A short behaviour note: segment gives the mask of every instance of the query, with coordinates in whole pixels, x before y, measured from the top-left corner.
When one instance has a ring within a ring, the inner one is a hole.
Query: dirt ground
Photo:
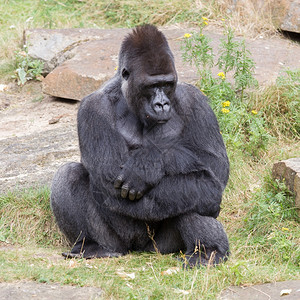
[[[0,92],[0,170],[1,174],[0,181],[0,192],[31,186],[50,185],[55,170],[66,161],[79,161],[79,153],[76,126],[76,118],[79,102],[70,100],[58,99],[42,94],[41,83],[37,82],[30,82],[22,88],[18,87],[14,84],[10,84],[7,91]]]

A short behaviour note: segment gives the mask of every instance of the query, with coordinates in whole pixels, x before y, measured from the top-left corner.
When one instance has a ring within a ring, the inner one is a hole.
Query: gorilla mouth
[[[158,120],[157,123],[160,124],[164,124],[168,122],[168,120]]]
[[[147,123],[155,124],[164,124],[168,122],[170,120],[171,116],[169,113],[159,114],[150,112],[149,111],[147,115],[146,113],[146,119],[145,119]]]

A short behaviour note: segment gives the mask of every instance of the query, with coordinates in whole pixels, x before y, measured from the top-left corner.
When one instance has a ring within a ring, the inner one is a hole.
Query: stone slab
[[[295,194],[295,205],[298,209],[300,209],[300,157],[298,158],[292,158],[290,159],[277,162],[273,165],[272,174],[274,179],[284,180],[287,187],[291,192]],[[299,210],[299,214],[300,214],[300,210]]]
[[[31,187],[36,185],[41,186],[45,185],[50,186],[54,174],[60,166],[69,161],[79,161],[80,159],[77,135],[76,126],[72,125],[40,132],[19,137],[14,137],[0,140],[0,171],[1,175],[0,180],[0,194],[5,193],[9,190],[13,190],[27,187]]]
[[[131,30],[127,29],[95,29],[91,31],[90,29],[56,29],[58,30],[37,29],[37,33],[33,30],[29,31],[27,39],[30,54],[37,58],[40,54],[47,51],[55,41],[64,40],[63,35],[69,43],[68,46],[63,45],[57,48],[57,55],[51,50],[51,56],[57,62],[62,61],[59,66],[43,80],[44,92],[53,96],[80,100],[85,96],[100,87],[107,79],[112,77],[115,73],[115,68],[117,65],[119,48],[124,36]],[[247,45],[256,64],[255,75],[256,79],[262,84],[274,81],[281,72],[288,68],[300,68],[300,46],[287,40],[274,37],[266,39],[246,40]],[[198,76],[195,68],[182,60],[181,41],[184,34],[193,31],[193,29],[184,28],[172,26],[173,27],[161,29],[167,38],[174,56],[179,80],[191,83],[197,81]],[[222,36],[220,29],[210,28],[205,31],[211,40],[211,44],[216,54]],[[37,51],[36,43],[43,46],[41,50]],[[71,49],[69,54],[65,56],[60,53],[68,53],[67,49]],[[39,34],[40,32],[44,42],[40,40]],[[218,70],[216,68],[212,71],[217,74]],[[54,37],[59,34],[59,38]],[[95,38],[91,37],[95,34]]]
[[[87,95],[96,90],[106,81],[115,75],[118,62],[118,55],[120,46],[123,39],[127,33],[131,32],[131,29],[115,30],[106,30],[98,29],[100,33],[98,33],[97,39],[88,41],[79,45],[72,50],[72,57],[66,60],[52,71],[43,81],[43,92],[50,95],[58,97],[80,100]],[[172,29],[168,30],[163,30],[167,37],[171,48],[174,54],[179,80],[189,82],[197,81],[197,76],[196,69],[184,62],[181,56],[180,41],[186,31],[182,29]],[[62,30],[59,34],[63,34]],[[53,34],[49,31],[49,35]],[[68,31],[64,33],[68,34]]]
[[[289,31],[293,32],[300,33],[300,0],[295,0],[293,1],[287,1],[291,3],[289,3],[288,9],[287,9],[281,25],[280,27],[282,30]]]
[[[219,299],[222,300],[300,300],[300,280],[291,280],[293,281],[288,281],[271,283],[256,285],[245,287],[231,287],[225,291],[221,293]],[[281,296],[281,290],[291,290],[290,294]]]
[[[91,41],[83,44],[76,49],[76,53],[73,58],[63,63],[52,71],[43,81],[43,92],[53,96],[71,99],[80,100],[85,96],[96,90],[106,81],[114,75],[117,64],[117,57],[114,53],[119,44],[117,41],[111,41],[108,43],[104,40],[100,40],[98,41]]]
[[[43,91],[47,94],[58,97],[80,100],[100,87],[104,82],[115,74],[115,69],[117,65],[119,48],[124,36],[131,30],[110,30],[107,34],[105,29],[97,29],[103,33],[96,35],[103,37],[100,39],[86,42],[79,45],[73,49],[73,57],[65,61],[50,73],[43,81]],[[276,38],[262,40],[247,40],[247,45],[256,64],[255,76],[261,84],[268,82],[274,81],[280,73],[287,68],[295,68],[300,67],[300,46],[289,41]],[[179,80],[191,83],[196,82],[199,78],[195,68],[182,60],[181,41],[184,34],[192,31],[192,29],[172,28],[163,28],[162,31],[166,35],[171,49],[174,55]],[[210,37],[212,46],[216,55],[222,34],[218,31],[209,29],[206,33]],[[216,75],[219,70],[214,67],[213,71]],[[57,34],[49,30],[48,35]]]
[[[76,48],[86,42],[96,40],[104,40],[110,37],[111,32],[119,32],[120,34],[124,34],[129,30],[123,29],[104,30],[92,29],[82,29],[78,28],[72,29],[44,29],[40,28],[36,29],[28,29],[23,32],[23,44],[27,46],[29,56],[35,59],[38,59],[44,62],[44,73],[48,74],[56,67],[65,61],[73,57],[74,57]]]
[[[55,284],[42,284],[34,282],[16,282],[14,283],[0,283],[0,300],[17,300],[37,299],[41,300],[60,299],[68,300],[75,299],[87,300],[94,299],[103,299],[103,293],[101,289],[94,287],[80,287]]]

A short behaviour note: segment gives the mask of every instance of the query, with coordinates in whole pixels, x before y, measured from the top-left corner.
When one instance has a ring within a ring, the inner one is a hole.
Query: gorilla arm
[[[113,127],[113,122],[114,114],[112,106],[107,96],[105,97],[106,89],[102,92],[97,92],[90,95],[83,99],[78,112],[78,132],[81,155],[81,161],[87,170],[94,185],[100,188],[104,186],[107,190],[111,191],[111,194],[116,195],[115,190],[112,183],[121,170],[121,166],[128,158],[128,149],[124,140],[120,135]]]
[[[159,148],[158,156],[163,175],[153,187],[147,192],[143,198],[135,202],[117,199],[115,202],[112,198],[106,202],[109,209],[135,218],[149,221],[160,220],[194,211],[202,215],[206,215],[216,217],[219,213],[222,194],[228,179],[229,166],[225,148],[216,119],[204,96],[195,88],[185,84],[182,88],[187,96],[181,95],[183,100],[183,110],[186,113],[181,115],[184,120],[184,128],[182,136],[177,142],[172,144],[166,143],[165,147],[161,146]],[[140,172],[132,167],[132,174]],[[149,168],[142,164],[142,168],[147,170]],[[140,162],[146,157],[144,155]]]

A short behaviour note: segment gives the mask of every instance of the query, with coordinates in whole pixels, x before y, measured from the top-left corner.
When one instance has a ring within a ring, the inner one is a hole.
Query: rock
[[[117,64],[117,55],[112,54],[119,45],[114,44],[118,41],[113,40],[109,42],[103,40],[101,41],[90,41],[80,46],[76,49],[76,53],[73,58],[63,63],[52,71],[43,81],[43,92],[50,95],[58,97],[80,100],[85,96],[96,90],[106,81],[114,75]]]
[[[300,33],[300,0],[295,0],[293,1],[287,1],[290,2],[289,5],[289,6],[283,19],[283,21],[280,27],[282,30],[289,31],[293,32]]]
[[[43,81],[43,92],[50,95],[58,97],[80,100],[84,97],[97,89],[106,81],[111,78],[115,74],[118,63],[118,54],[121,43],[125,35],[131,31],[127,29],[122,31],[118,30],[108,31],[99,29],[98,37],[102,35],[102,39],[98,39],[93,41],[88,41],[78,46],[72,50],[73,57],[65,61],[51,72]],[[181,80],[190,82],[197,79],[196,70],[183,62],[181,55],[179,39],[184,35],[185,31],[181,30],[163,30],[169,39],[169,43],[175,57],[178,75]]]
[[[76,126],[74,125],[49,130],[20,137],[16,137],[0,140],[0,171],[2,175],[0,179],[0,194],[11,190],[35,186],[41,186],[45,185],[50,186],[54,174],[60,166],[68,161],[79,161],[80,159],[77,135]]]
[[[285,183],[287,187],[291,192],[295,194],[295,206],[299,209],[300,209],[300,162],[300,158],[291,158],[291,159],[280,161],[274,164],[273,167],[272,172],[273,178],[281,180],[285,180]],[[299,210],[298,211],[300,216],[300,210]]]
[[[290,281],[278,282],[249,286],[239,287],[235,286],[231,287],[226,290],[222,292],[218,299],[221,300],[238,300],[242,299],[245,300],[274,299],[279,299],[294,300],[299,299],[300,295],[300,280],[292,280]],[[290,294],[281,296],[281,291],[284,289],[290,289]]]
[[[67,300],[76,299],[86,300],[93,299],[103,299],[103,292],[100,288],[94,287],[81,287],[66,285],[63,286],[59,284],[53,283],[49,284],[33,282],[23,282],[5,283],[6,282],[0,283],[0,300],[9,300],[16,299],[21,300],[34,299],[63,299]]]
[[[40,52],[46,51],[52,47],[53,41],[63,40],[61,35],[66,34],[66,39],[73,42],[67,48],[61,47],[57,48],[58,54],[51,53],[51,60],[47,63],[49,66],[52,60],[58,62],[69,57],[48,75],[43,81],[43,91],[50,95],[58,97],[80,100],[85,96],[93,92],[105,81],[113,76],[117,65],[119,48],[124,36],[132,30],[126,29],[116,29],[108,30],[104,29],[80,29],[80,34],[78,33],[79,29],[56,30],[44,30],[40,31],[44,37],[45,44]],[[257,80],[262,83],[274,81],[281,72],[289,67],[296,68],[300,66],[300,53],[298,45],[287,40],[283,40],[279,38],[272,38],[264,40],[247,40],[247,46],[251,53],[256,63],[255,75]],[[191,29],[184,29],[173,26],[161,29],[166,36],[174,56],[179,80],[191,83],[196,82],[198,79],[196,68],[183,61],[182,57],[181,44],[182,38],[185,33],[194,31]],[[216,29],[209,28],[205,31],[211,42],[215,54],[218,54],[218,46],[223,35]],[[40,43],[40,39],[34,40],[29,38],[25,39],[31,42],[28,45],[29,53],[35,57],[38,57],[37,47],[33,47],[35,42]],[[24,34],[31,33],[31,37],[39,36],[32,30]],[[68,53],[70,47],[72,55],[61,55],[61,53]],[[220,71],[213,67],[213,73],[216,74]],[[75,36],[80,36],[81,40],[76,41]],[[59,34],[59,39],[53,36]],[[95,39],[91,36],[95,33]],[[70,34],[72,38],[67,37]]]
[[[44,61],[44,73],[47,74],[60,64],[69,59],[75,56],[75,51],[77,47],[86,42],[93,40],[100,40],[109,38],[111,30],[85,29],[50,29],[52,30],[44,29],[26,29],[23,34],[23,42],[28,48],[28,53],[30,57]],[[122,29],[114,29],[114,32],[117,31],[125,34],[126,30]]]

